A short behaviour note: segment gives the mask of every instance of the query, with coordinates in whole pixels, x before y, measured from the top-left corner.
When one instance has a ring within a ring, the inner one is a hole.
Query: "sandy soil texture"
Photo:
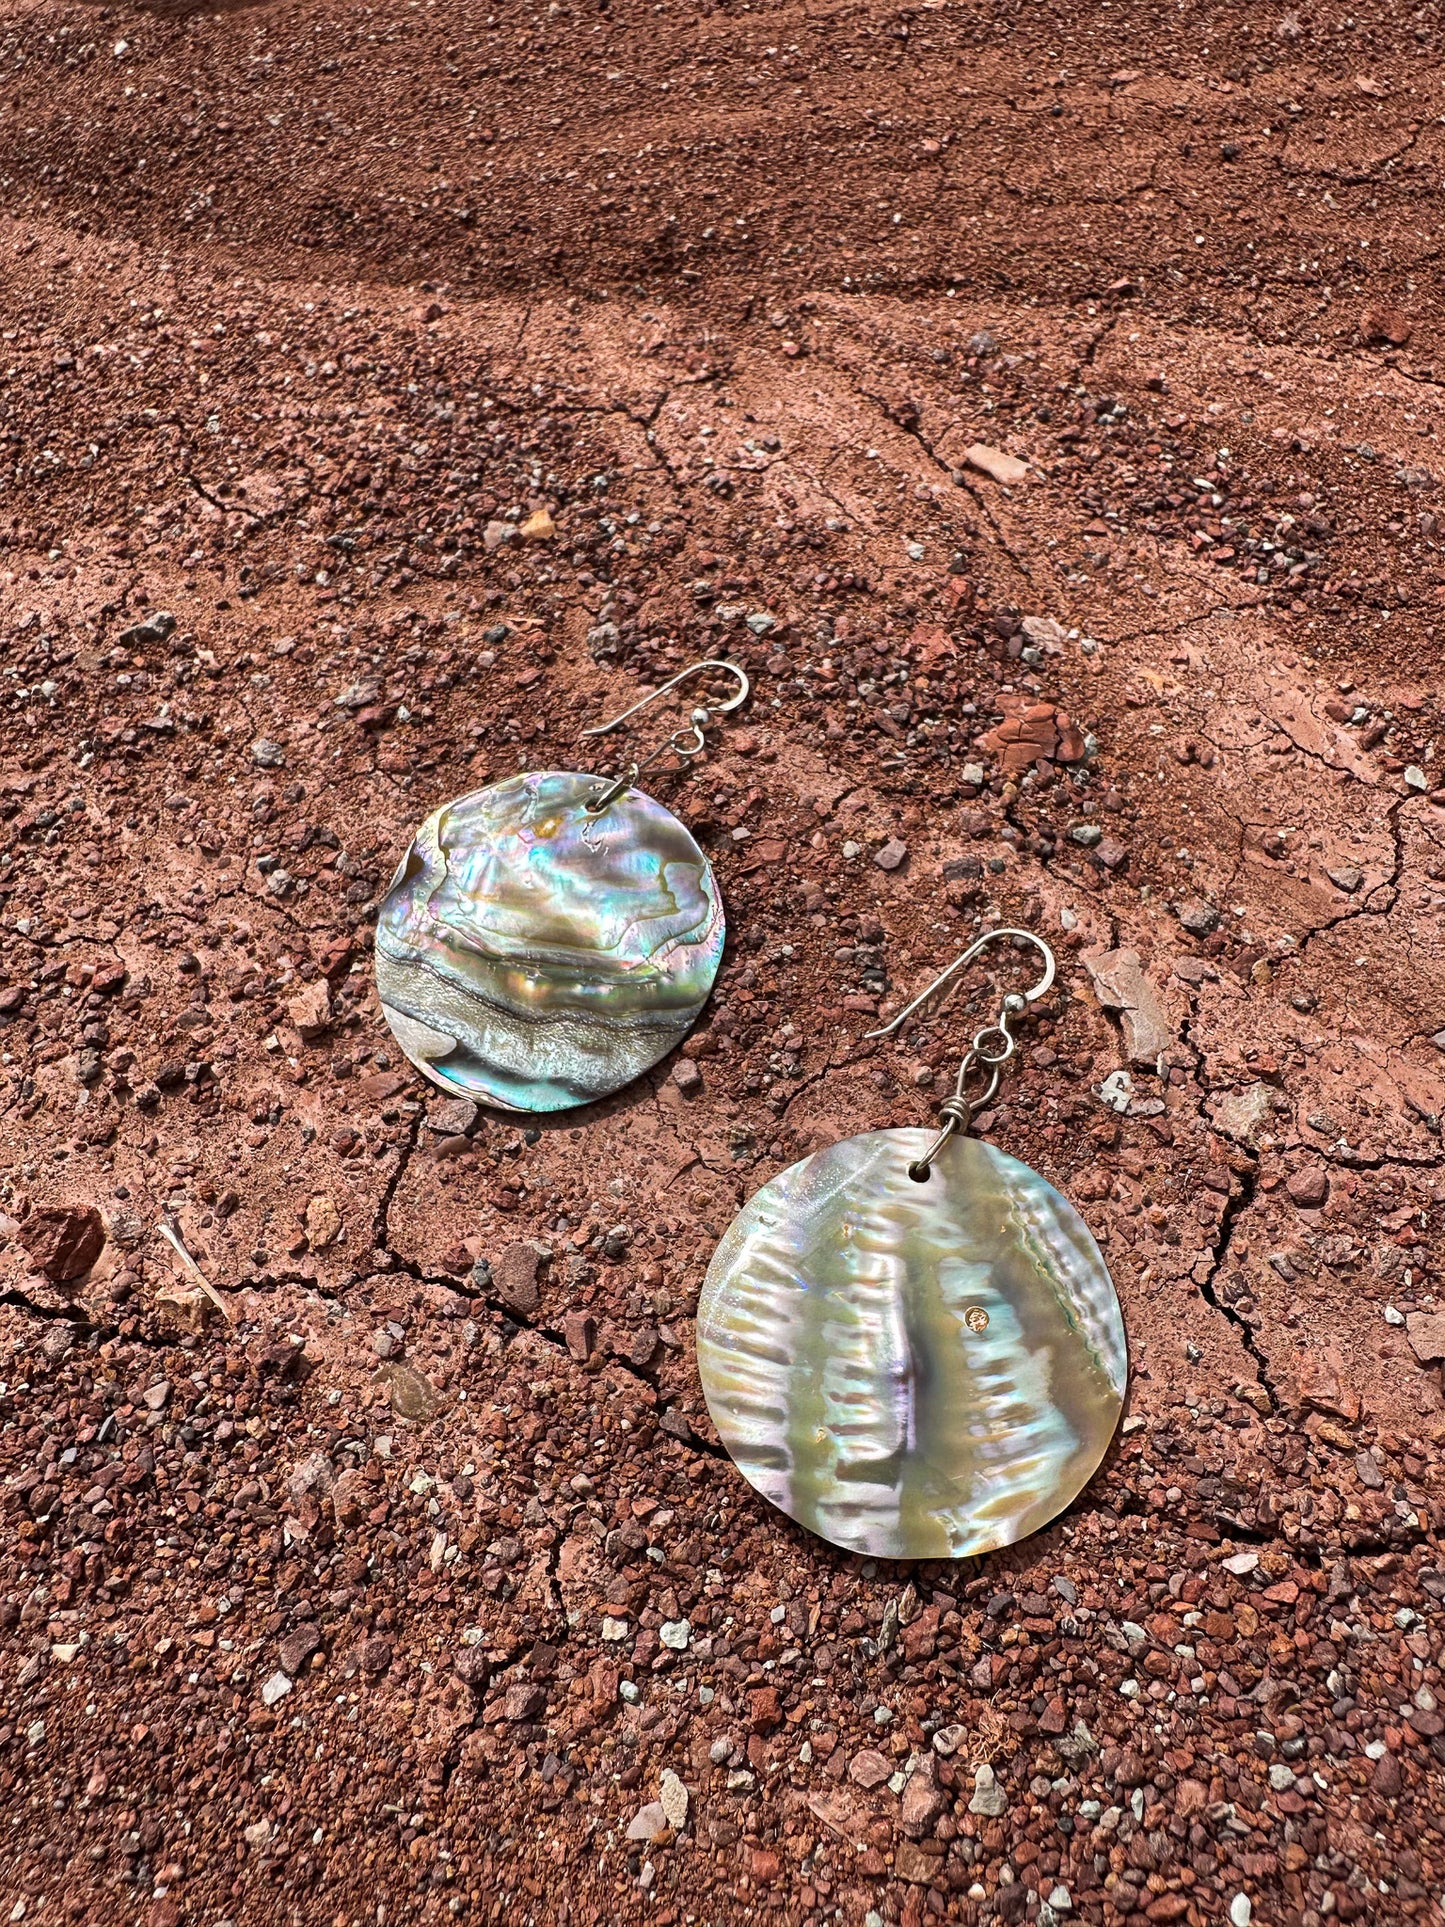
[[[1445,773],[1441,708],[1445,336],[1437,258],[1445,122],[1438,9],[956,5],[386,4],[145,11],[7,2],[0,18],[0,1499],[0,1902],[14,1923],[461,1923],[1247,1925],[1436,1919],[1445,1875],[1442,1651]],[[763,1506],[718,1449],[697,1384],[691,1320],[709,1253],[743,1199],[804,1151],[862,1129],[927,1122],[1010,968],[977,968],[952,1006],[882,1046],[862,1035],[978,931],[1003,919],[1046,935],[1061,972],[981,1130],[1074,1199],[1107,1253],[1132,1340],[1129,1413],[1104,1468],[1064,1519],[1001,1557],[903,1568],[833,1553]],[[529,1124],[445,1100],[408,1069],[378,1012],[369,959],[376,904],[413,827],[437,802],[517,769],[615,766],[580,729],[700,654],[744,663],[756,690],[700,763],[652,784],[713,857],[731,926],[718,989],[686,1051],[607,1104]]]

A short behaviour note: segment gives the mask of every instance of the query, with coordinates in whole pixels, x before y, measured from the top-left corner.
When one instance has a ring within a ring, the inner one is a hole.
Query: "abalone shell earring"
[[[620,1088],[665,1056],[694,1025],[714,982],[724,947],[725,918],[712,867],[685,825],[635,785],[641,772],[669,750],[686,762],[705,749],[705,730],[714,718],[737,708],[749,694],[748,677],[731,662],[705,661],[691,665],[613,720],[582,732],[593,737],[618,728],[649,703],[705,671],[734,678],[732,694],[695,705],[685,726],[617,776],[551,771],[518,774],[441,806],[417,830],[381,906],[375,941],[376,980],[383,1012],[403,1052],[422,1073],[444,1090],[513,1112],[547,1112],[594,1101]]]
[[[1050,948],[1032,933],[999,929],[980,938],[874,1037],[887,1036],[994,941],[1013,939],[1041,952],[1046,969],[1031,990],[1006,995],[996,1022],[979,1031],[964,1057],[938,1131],[887,1128],[841,1141],[791,1166],[753,1195],[726,1232],[709,1267],[697,1310],[697,1357],[707,1405],[722,1441],[745,1478],[773,1504],[827,1541],[853,1552],[899,1558],[959,1558],[1009,1545],[1041,1527],[1074,1499],[1103,1459],[1122,1409],[1127,1367],[1125,1330],[1115,1290],[1094,1239],[1075,1209],[1033,1169],[966,1133],[974,1114],[998,1093],[1002,1066],[1017,1046],[1012,1027],[1055,980]]]

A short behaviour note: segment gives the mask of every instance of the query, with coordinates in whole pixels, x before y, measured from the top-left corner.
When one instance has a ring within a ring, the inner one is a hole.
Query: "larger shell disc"
[[[1026,1537],[1068,1505],[1100,1464],[1121,1412],[1127,1365],[1125,1332],[1118,1299],[1094,1239],[1073,1207],[1036,1172],[986,1143],[956,1136],[948,1141],[922,1184],[907,1175],[934,1133],[898,1128],[856,1136],[794,1164],[758,1191],[729,1227],[709,1267],[697,1314],[697,1356],[708,1409],[727,1449],[750,1484],[783,1511],[834,1545],[879,1557],[950,1558],[983,1553]]]
[[[417,1068],[445,1090],[511,1110],[541,1112],[589,1102],[620,1088],[662,1058],[694,1025],[716,976],[726,934],[721,901],[708,861],[683,823],[645,793],[629,787],[596,816],[585,809],[602,785],[594,775],[546,771],[519,775],[444,805],[424,821],[401,863],[380,912],[375,943],[376,979],[384,1013],[401,1047]]]

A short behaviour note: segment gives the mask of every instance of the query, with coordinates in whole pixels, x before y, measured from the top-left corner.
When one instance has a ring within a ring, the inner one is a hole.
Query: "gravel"
[[[1185,1922],[1427,1920],[1445,1863],[1440,1617],[1442,1197],[1438,791],[1437,586],[1435,287],[1315,195],[1307,260],[1289,180],[1353,180],[1381,235],[1419,228],[1415,138],[1424,23],[1369,22],[1369,57],[1213,15],[1204,90],[1196,21],[1162,12],[1111,36],[1104,15],[1048,50],[1030,24],[958,12],[800,16],[769,53],[746,16],[611,21],[604,73],[576,20],[438,5],[401,18],[138,17],[91,56],[39,13],[17,20],[8,68],[4,760],[0,775],[4,1179],[0,1197],[0,1785],[8,1797],[6,1909],[165,1926],[269,1918],[609,1922]],[[1040,930],[1059,956],[980,1128],[1076,1202],[1120,1286],[1132,1346],[1128,1420],[1096,1479],[1034,1537],[984,1561],[903,1567],[834,1555],[761,1503],[719,1454],[695,1373],[694,1318],[707,1262],[741,1202],[784,1165],[855,1131],[932,1123],[963,1046],[1026,966],[1000,951],[887,1043],[863,1037],[986,927]],[[539,1120],[475,1108],[411,1072],[375,1003],[372,910],[418,822],[441,802],[522,768],[625,768],[688,713],[654,709],[616,750],[577,735],[696,658],[730,657],[755,685],[690,766],[646,772],[714,865],[729,923],[717,990],[675,1057],[608,1104]],[[579,163],[574,130],[590,112],[608,153]],[[1004,174],[1008,221],[974,221]],[[1405,324],[1363,337],[1365,306]]]

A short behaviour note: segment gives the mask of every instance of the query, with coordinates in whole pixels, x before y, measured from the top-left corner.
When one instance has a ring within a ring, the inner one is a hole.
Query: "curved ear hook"
[[[865,1035],[865,1040],[884,1037],[896,1031],[914,1012],[965,968],[990,944],[1007,939],[1020,939],[1034,947],[1044,959],[1044,974],[1032,988],[1022,993],[1009,993],[1023,1000],[1013,1007],[1015,1014],[1047,993],[1055,980],[1056,962],[1053,951],[1042,939],[1032,932],[1008,928],[988,932],[978,938],[884,1026]],[[1004,1010],[1011,1008],[1006,997]]]
[[[1014,938],[1033,946],[1044,958],[1044,974],[1028,991],[1005,993],[997,1019],[976,1033],[958,1068],[954,1090],[939,1106],[940,1128],[925,1154],[908,1165],[909,1177],[920,1183],[928,1181],[933,1162],[955,1131],[968,1131],[975,1113],[994,1101],[1000,1087],[1002,1066],[1013,1054],[1017,1044],[1010,1025],[1034,1002],[1047,992],[1055,979],[1056,961],[1050,946],[1032,932],[1008,928],[988,932],[977,939],[886,1025],[866,1036],[875,1039],[895,1032],[928,999],[945,986],[991,943]],[[968,1079],[978,1069],[986,1076],[983,1089],[968,1095]]]
[[[624,773],[609,780],[603,779],[595,799],[586,806],[588,814],[596,816],[634,783],[640,774],[670,749],[686,763],[705,749],[704,731],[713,717],[736,709],[750,694],[750,681],[740,667],[729,662],[708,659],[692,664],[613,719],[580,732],[584,736],[601,736],[621,726],[646,706],[690,678],[707,670],[726,672],[737,679],[738,690],[723,701],[701,703],[690,712],[687,725],[676,730],[639,762],[633,762]]]
[[[746,700],[750,692],[749,678],[738,665],[724,661],[707,659],[696,662],[675,675],[657,689],[647,694],[618,716],[602,724],[584,729],[581,733],[584,737],[604,735],[619,727],[644,708],[690,678],[706,670],[722,671],[736,678],[739,686],[735,694],[723,701],[706,705],[704,718],[733,711]]]

